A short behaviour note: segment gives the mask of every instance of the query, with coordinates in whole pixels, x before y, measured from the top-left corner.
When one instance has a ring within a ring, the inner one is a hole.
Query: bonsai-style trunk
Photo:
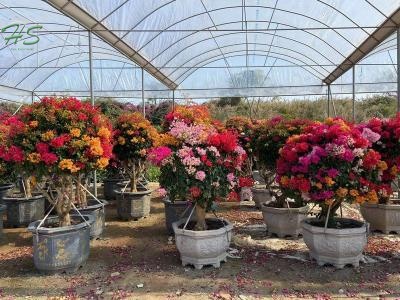
[[[196,224],[194,230],[197,231],[203,231],[207,230],[206,220],[206,209],[197,204],[195,206],[196,220]]]
[[[31,176],[27,176],[23,175],[22,178],[22,182],[25,195],[26,198],[28,198],[32,197],[32,178]]]
[[[130,179],[130,193],[137,192],[138,179],[144,170],[144,164],[142,161],[138,160],[130,160],[124,164],[125,169]]]
[[[87,178],[83,175],[85,174],[79,174],[77,179],[76,188],[76,202],[78,207],[83,208],[87,207],[87,195],[86,190],[82,187],[87,187]]]
[[[270,170],[264,166],[260,166],[260,169],[261,175],[264,180],[266,187],[266,189],[271,190],[271,187],[275,179],[275,172]]]
[[[321,211],[319,215],[318,214],[318,219],[322,220],[325,222],[327,221],[328,228],[330,226],[334,226],[335,223],[334,218],[335,220],[337,210],[339,209],[344,200],[345,199],[338,199],[340,200],[335,200],[330,206],[326,204],[321,205]]]

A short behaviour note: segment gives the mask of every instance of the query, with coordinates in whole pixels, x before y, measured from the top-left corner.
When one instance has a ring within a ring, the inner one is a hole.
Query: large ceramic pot
[[[219,224],[219,229],[202,231],[195,231],[182,228],[186,221],[187,220],[180,220],[172,224],[175,235],[176,245],[180,253],[182,264],[184,266],[191,264],[197,269],[202,269],[203,266],[208,265],[212,265],[217,268],[220,267],[220,263],[227,260],[227,251],[231,242],[233,225],[227,221],[215,219],[206,219],[208,226],[210,223]]]
[[[119,218],[123,220],[137,220],[141,218],[149,216],[150,212],[151,200],[151,190],[143,189],[138,189],[138,192],[130,192],[118,190],[116,191],[117,199],[117,213]]]
[[[362,253],[367,243],[367,228],[365,223],[356,220],[348,219],[337,219],[337,221],[348,224],[347,228],[337,229],[314,226],[318,219],[313,218],[311,219],[307,219],[302,222],[302,230],[303,238],[310,252],[310,257],[316,260],[319,265],[331,264],[337,268],[342,268],[347,265],[359,266],[359,262],[364,258]]]
[[[0,203],[2,203],[3,197],[7,196],[10,191],[14,188],[14,184],[10,184],[12,183],[8,184],[4,184],[0,185]]]
[[[45,196],[38,194],[28,198],[23,198],[22,195],[18,195],[19,197],[12,195],[4,197],[3,200],[4,203],[7,207],[7,220],[5,225],[8,227],[23,227],[27,226],[32,222],[44,218],[44,210]]]
[[[360,205],[360,210],[363,217],[370,225],[370,230],[373,231],[377,230],[382,232],[386,234],[393,232],[400,233],[400,205],[388,204],[390,205],[382,204],[371,204],[365,203]]]
[[[174,232],[172,224],[175,222],[179,221],[181,219],[187,219],[189,216],[192,210],[193,206],[191,206],[190,202],[186,201],[175,201],[173,202],[166,198],[163,201],[165,208],[165,221],[168,234],[173,234]],[[194,215],[193,213],[191,219],[194,219]]]
[[[0,204],[0,238],[2,237],[3,233],[3,215],[7,207],[5,206],[7,205],[4,205]]]
[[[94,200],[90,200],[89,199],[88,204],[89,205],[84,208],[78,208],[79,212],[83,215],[90,215],[92,216],[94,221],[90,229],[90,235],[91,239],[95,239],[99,238],[102,234],[104,230],[105,226],[105,206],[109,203],[102,199],[102,203],[97,202],[99,201]],[[76,210],[72,210],[73,213]]]
[[[104,197],[107,201],[116,200],[116,195],[115,191],[118,187],[118,185],[116,185],[124,180],[125,179],[119,178],[106,178],[103,183],[104,188],[103,195],[104,193]]]
[[[257,209],[261,209],[263,204],[266,202],[270,202],[272,199],[272,197],[270,191],[263,186],[256,186],[252,188],[251,187],[252,197],[253,201],[255,202],[255,206]]]
[[[90,225],[94,221],[92,216],[88,215],[84,215],[86,222],[83,221],[81,216],[77,215],[71,215],[71,220],[77,224],[64,227],[57,227],[58,221],[58,217],[50,217],[38,228],[41,221],[32,222],[27,229],[33,234],[33,255],[35,267],[42,273],[50,274],[68,272],[74,272],[85,264],[90,252]]]
[[[302,229],[301,222],[307,217],[308,207],[306,206],[298,208],[277,208],[268,206],[265,204],[262,205],[262,210],[264,221],[267,226],[268,233],[272,234],[276,234],[278,237],[283,238],[287,236],[298,237],[302,232],[301,227]]]

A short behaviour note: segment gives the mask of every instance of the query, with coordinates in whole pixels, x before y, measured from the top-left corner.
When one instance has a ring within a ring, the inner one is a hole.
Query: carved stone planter
[[[7,196],[10,191],[14,188],[14,184],[2,184],[4,185],[0,185],[0,204],[3,203],[3,197]]]
[[[306,206],[298,208],[278,208],[270,207],[264,204],[262,206],[262,210],[264,221],[267,226],[268,233],[272,234],[276,234],[278,237],[283,238],[287,236],[298,237],[302,233],[302,229],[301,222],[307,217],[308,207]]]
[[[36,195],[29,198],[13,197],[13,195],[8,196],[3,198],[4,203],[7,207],[7,221],[5,225],[8,227],[23,227],[28,226],[32,222],[44,218],[44,207],[45,199],[43,195]]]
[[[150,212],[151,200],[151,190],[142,190],[144,191],[132,192],[128,192],[116,191],[117,199],[117,209],[118,217],[123,220],[137,220],[141,218],[149,216]]]
[[[85,264],[90,252],[90,227],[87,223],[83,221],[81,217],[76,215],[71,215],[71,219],[78,224],[64,227],[56,227],[58,223],[58,217],[49,217],[40,228],[37,228],[40,221],[32,222],[27,229],[33,234],[33,254],[35,267],[42,273],[50,274],[68,272],[74,272]],[[86,221],[90,224],[93,222],[93,217],[85,214]]]
[[[189,216],[193,207],[188,201],[176,201],[172,202],[168,199],[164,199],[163,202],[164,202],[165,210],[165,221],[168,234],[173,234],[174,232],[172,224],[175,222],[179,221],[181,219],[187,219]],[[194,215],[193,213],[191,219],[193,219]]]
[[[208,265],[212,265],[219,269],[221,261],[227,261],[227,250],[231,242],[233,225],[227,221],[214,219],[206,219],[212,222],[224,222],[224,226],[216,230],[196,231],[178,228],[180,225],[184,224],[186,220],[181,220],[173,223],[173,227],[175,234],[176,245],[180,253],[182,264],[184,266],[191,264],[197,269],[202,269],[203,266]]]
[[[370,223],[370,230],[373,231],[377,230],[382,232],[386,234],[393,232],[400,233],[400,205],[390,204],[389,205],[383,204],[371,204],[365,203],[360,205],[360,210],[362,215],[366,222]]]
[[[102,234],[104,230],[105,224],[105,205],[109,203],[103,200],[103,204],[100,203],[95,200],[90,200],[87,207],[83,208],[78,208],[79,212],[83,215],[90,215],[93,217],[93,221],[94,221],[90,229],[90,238],[93,239],[99,238]]]
[[[367,243],[367,229],[365,224],[359,221],[348,219],[340,219],[354,224],[354,228],[337,229],[320,227],[311,225],[317,219],[307,219],[302,222],[303,239],[309,249],[310,255],[311,258],[315,259],[320,266],[327,264],[330,264],[340,269],[347,265],[359,266],[359,262],[364,258],[362,253]]]
[[[3,232],[3,215],[7,207],[5,206],[7,205],[4,205],[0,204],[0,238],[2,238]]]
[[[259,187],[253,187],[251,189],[253,201],[255,202],[255,206],[257,209],[261,209],[263,203],[268,202],[272,200],[272,197],[268,189]]]

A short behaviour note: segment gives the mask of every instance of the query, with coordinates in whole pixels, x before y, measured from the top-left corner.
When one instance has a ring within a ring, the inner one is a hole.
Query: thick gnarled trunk
[[[207,230],[206,217],[206,209],[196,204],[195,208],[196,218],[196,222],[194,230],[197,231],[203,231]]]

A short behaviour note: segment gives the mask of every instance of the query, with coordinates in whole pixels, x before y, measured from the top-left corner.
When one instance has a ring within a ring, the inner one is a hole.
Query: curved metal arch
[[[27,75],[14,86],[17,87],[29,77],[37,70],[41,68],[44,68],[44,66],[57,60],[61,58],[63,58],[79,54],[87,54],[90,52],[78,52],[74,53],[70,53],[56,58],[51,60],[44,63],[34,70]],[[96,54],[113,55],[113,54],[102,52],[95,52]]]
[[[227,45],[221,46],[223,47],[208,49],[208,50],[198,54],[195,56],[200,56],[219,49],[228,48],[228,47],[246,45],[246,43],[242,43],[238,43]],[[301,56],[308,59],[317,65],[319,65],[313,59],[305,55],[300,52],[293,50],[289,48],[277,46],[272,46],[274,47],[282,49],[293,52],[300,55]],[[189,62],[193,60],[194,56],[192,56],[192,57],[184,62],[180,65],[174,70],[168,74],[169,77],[175,73],[178,70],[183,67]],[[321,73],[315,68],[310,66],[311,69],[318,73],[323,77],[325,76],[325,75]],[[253,43],[247,43],[248,44],[251,45],[256,44],[254,45],[259,45],[270,46],[269,44]],[[278,54],[290,57],[289,55],[270,51],[272,53]],[[323,67],[321,66],[322,69],[329,73],[329,71]],[[302,63],[306,65],[308,64],[303,61],[299,59],[298,60],[304,62]],[[297,59],[298,58],[292,57],[293,59]]]
[[[168,26],[162,31],[161,31],[137,50],[139,52],[151,42],[160,35],[166,30],[176,25],[189,19],[203,15],[212,12],[229,9],[242,8],[242,6],[225,6],[227,7],[212,9],[214,10],[208,10],[205,12],[195,14],[180,20]],[[355,48],[357,48],[357,46],[355,45],[350,41],[342,35],[335,29],[333,29],[326,24],[321,21],[306,15],[299,13],[287,10],[276,8],[274,9],[280,11],[281,11],[285,13],[297,15],[304,17],[304,18],[312,20],[326,27],[334,32]],[[256,8],[273,9],[275,8],[269,6],[257,5],[256,5],[245,6],[248,8]],[[132,30],[136,27],[134,27],[129,30]],[[209,27],[213,27],[215,26],[211,26]]]
[[[169,58],[167,63],[166,63],[162,66],[159,68],[164,68],[166,65],[168,63],[175,59],[178,55],[189,48],[193,46],[201,43],[208,40],[213,39],[210,37],[205,39],[197,41],[194,43],[187,46],[183,48],[179,51],[175,53],[174,54],[173,56]],[[332,64],[334,64],[334,62],[330,60],[330,59],[320,52],[314,48],[306,44],[293,39],[278,35],[275,36],[277,36],[305,46],[306,47],[314,51],[320,55]],[[240,34],[245,34],[242,32],[232,32],[228,33],[225,33],[214,37],[216,38],[223,37],[231,35]],[[250,32],[247,34],[256,34],[273,35],[272,33],[262,32]],[[257,43],[248,43],[250,44],[265,45],[269,46],[269,44]],[[276,46],[274,45],[270,44],[272,45],[270,46]],[[253,51],[248,51],[251,52]]]
[[[80,64],[80,63],[88,61],[89,60],[79,60],[81,61],[76,61],[63,67],[59,69],[57,69],[52,72],[47,76],[37,85],[36,84],[35,88],[32,90],[35,91],[46,81],[52,76],[59,71],[63,69],[65,69],[75,64]],[[95,58],[92,60],[99,61],[116,61],[122,63],[131,64],[122,61],[110,59],[95,59]]]
[[[76,45],[58,45],[60,46],[56,46],[49,48],[47,48],[40,50],[22,58],[15,63],[6,70],[0,75],[0,79],[2,77],[9,71],[18,64],[26,59],[43,52],[59,48],[72,47],[76,47]],[[92,45],[93,48],[101,49],[105,50],[110,51],[110,49],[97,46]],[[119,57],[127,59],[125,57],[125,56],[117,54],[118,53],[113,52],[112,54]],[[87,52],[79,52],[82,53],[89,53]],[[84,45],[82,46],[87,46],[88,48],[88,45]],[[95,52],[93,53],[97,53],[99,52]]]
[[[389,51],[394,50],[395,50],[397,49],[397,45],[391,45],[389,46],[388,46],[384,48],[382,48],[377,51],[372,53],[361,60],[360,63],[364,60],[373,56],[377,54],[378,54]],[[379,65],[378,63],[377,65]]]
[[[34,7],[18,6],[12,6],[8,7],[6,6],[4,7],[0,7],[0,11],[2,9],[9,9],[7,10],[14,9],[24,9],[35,10],[42,11],[48,13],[55,14],[60,16],[64,16],[66,19],[70,19],[60,12],[56,11],[52,11],[47,9],[38,8]]]
[[[382,52],[382,49],[385,50],[391,47],[397,47],[397,42],[396,44],[387,46],[387,44],[396,40],[396,37],[393,38],[382,43],[373,51],[363,58],[361,61],[378,53]],[[385,47],[387,48],[384,48]]]
[[[304,64],[304,62],[299,59],[279,53],[275,53],[270,51],[269,53],[277,54],[287,58],[278,57],[274,55],[270,55],[270,57],[278,59],[295,65],[309,73],[314,77],[319,80],[321,80],[321,78],[303,66]],[[179,81],[179,85],[180,84],[186,80],[189,76],[199,69],[211,63],[222,59],[219,55],[215,55],[215,56],[202,61],[198,63],[194,66],[180,75],[180,76],[176,78],[177,82],[182,76],[189,72],[191,73],[187,75],[186,75],[182,81]],[[238,53],[245,52],[245,50],[238,50],[234,51],[228,52],[226,54]],[[240,56],[245,56],[245,54],[241,55],[225,56],[228,58]],[[268,51],[264,50],[257,50],[257,52],[264,53],[268,53]],[[292,60],[298,61],[303,64],[301,65],[289,60],[290,59],[294,59]],[[266,55],[264,54],[262,55],[256,55],[259,56],[265,57]],[[211,61],[208,61],[212,59],[215,59]]]

